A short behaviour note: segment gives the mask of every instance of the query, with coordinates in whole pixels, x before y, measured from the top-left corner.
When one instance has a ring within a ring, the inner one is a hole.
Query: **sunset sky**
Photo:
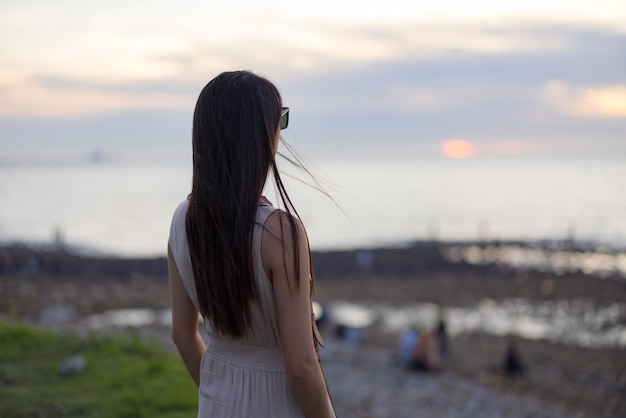
[[[447,155],[465,151],[465,156],[566,154],[587,155],[626,155],[626,1],[527,0],[523,2],[491,1],[326,1],[306,2],[275,0],[218,2],[204,1],[71,1],[4,0],[0,4],[0,156],[15,153],[107,150],[189,150],[192,108],[202,86],[221,71],[250,68],[277,83],[292,112],[287,138],[312,155],[332,149],[337,155],[359,153],[381,156]]]

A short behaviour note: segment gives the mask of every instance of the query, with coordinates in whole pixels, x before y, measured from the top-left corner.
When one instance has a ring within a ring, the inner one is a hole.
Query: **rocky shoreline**
[[[586,275],[617,280],[626,280],[626,249],[609,248],[591,243],[564,241],[546,241],[528,242],[487,240],[474,242],[415,241],[391,247],[351,249],[343,250],[312,251],[312,260],[316,277],[335,279],[357,277],[413,276],[417,273],[443,270],[450,271],[497,271],[504,274],[523,272]],[[95,253],[57,243],[36,245],[19,243],[0,244],[0,276],[51,276],[81,279],[101,277],[129,278],[134,276],[165,277],[167,273],[167,261],[164,256],[146,257],[122,257]]]
[[[518,337],[517,343],[529,372],[521,379],[507,379],[499,369],[509,337],[476,333],[459,333],[451,339],[451,354],[440,374],[413,373],[400,368],[393,362],[398,334],[375,324],[364,329],[359,344],[334,337],[332,325],[325,326],[327,345],[322,354],[327,377],[340,417],[419,417],[423,416],[460,417],[470,416],[499,417],[620,417],[626,412],[626,360],[623,347],[586,348]],[[575,272],[565,274],[448,262],[435,244],[428,246],[378,250],[373,253],[362,250],[313,254],[318,277],[316,299],[324,305],[342,301],[363,304],[383,302],[391,306],[439,302],[450,308],[474,308],[484,300],[502,301],[514,298],[539,302],[587,300],[595,307],[621,306],[626,299],[626,281],[619,277],[599,277]],[[165,258],[127,260],[74,254],[62,249],[14,247],[0,247],[0,316],[5,319],[63,328],[63,320],[69,318],[67,329],[71,329],[76,320],[116,309],[147,308],[158,312],[170,306]],[[152,325],[131,331],[157,339],[172,350],[167,325]],[[45,313],[56,312],[56,323],[41,324]],[[626,317],[616,317],[615,321],[626,323]]]

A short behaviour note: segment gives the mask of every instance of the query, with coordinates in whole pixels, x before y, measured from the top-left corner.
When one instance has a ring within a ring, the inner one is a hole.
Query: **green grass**
[[[46,417],[107,417],[116,418],[161,417],[170,418],[195,416],[197,412],[197,391],[180,358],[161,349],[153,342],[130,336],[90,336],[86,338],[40,330],[21,325],[0,324],[0,417]],[[80,354],[86,359],[87,367],[82,374],[64,377],[60,375],[58,368],[65,358]]]

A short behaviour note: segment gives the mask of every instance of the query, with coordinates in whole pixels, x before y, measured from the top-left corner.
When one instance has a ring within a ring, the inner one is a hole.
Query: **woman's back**
[[[243,336],[236,340],[216,333],[212,328],[209,321],[204,321],[208,336],[207,347],[202,359],[200,374],[200,386],[199,417],[217,416],[226,417],[260,417],[279,416],[297,417],[303,415],[286,377],[283,354],[280,345],[278,323],[272,284],[264,271],[261,254],[262,227],[267,219],[276,209],[268,204],[264,203],[258,206],[252,244],[254,270],[258,291],[258,298],[250,306],[250,326]],[[185,219],[188,203],[187,199],[178,206],[173,218],[170,233],[170,248],[186,290],[194,305],[198,304],[185,231]]]
[[[260,249],[262,233],[262,227],[267,219],[276,209],[268,203],[264,203],[258,206],[252,244],[254,270],[258,291],[258,298],[251,306],[251,325],[240,341],[249,344],[274,347],[279,345],[279,336],[272,285],[263,268]],[[186,290],[197,308],[198,303],[185,230],[185,217],[189,201],[185,200],[179,206],[175,212],[170,233],[170,246]],[[222,338],[212,328],[209,321],[204,321],[208,335]]]

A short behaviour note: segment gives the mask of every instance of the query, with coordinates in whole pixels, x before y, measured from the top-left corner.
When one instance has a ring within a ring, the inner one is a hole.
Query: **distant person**
[[[198,99],[193,117],[193,177],[191,194],[176,208],[171,225],[168,252],[174,342],[192,378],[199,387],[199,417],[335,417],[317,352],[318,333],[312,316],[311,297],[313,286],[309,247],[306,232],[293,207],[281,180],[275,161],[280,131],[288,126],[289,109],[282,106],[281,96],[275,86],[267,80],[247,71],[221,73],[205,86]],[[270,170],[273,176],[285,210],[278,210],[261,194]],[[206,347],[198,331],[199,314],[203,317],[208,336]]]
[[[519,350],[515,342],[511,341],[507,346],[503,362],[503,371],[506,377],[512,378],[523,377],[525,371],[525,367],[522,360]]]
[[[413,366],[415,349],[416,349],[419,337],[419,333],[416,327],[411,327],[404,331],[400,337],[398,349],[398,358],[401,365],[407,368],[412,368]]]
[[[437,306],[435,326],[435,332],[439,353],[441,357],[446,357],[448,353],[448,340],[447,325],[446,312],[445,308],[442,303],[438,303]]]
[[[399,345],[399,359],[402,366],[412,370],[423,371],[433,371],[440,370],[441,366],[441,357],[438,350],[435,338],[431,332],[425,331],[420,332],[417,328],[411,327],[401,335]]]
[[[420,333],[418,341],[414,351],[414,358],[412,368],[422,371],[436,371],[441,369],[441,359],[434,334],[428,331],[424,331]]]

